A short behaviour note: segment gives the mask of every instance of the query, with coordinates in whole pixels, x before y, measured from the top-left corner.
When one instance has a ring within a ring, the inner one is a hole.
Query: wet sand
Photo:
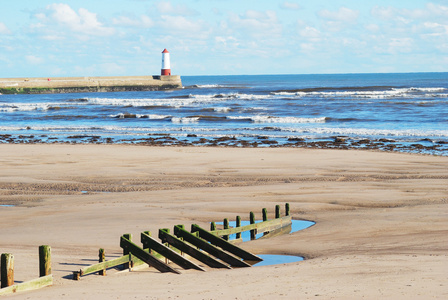
[[[11,296],[18,299],[177,299],[402,299],[447,299],[448,292],[448,157],[383,152],[278,148],[159,147],[116,145],[23,145],[0,144],[0,204],[17,205],[13,207],[0,207],[0,252],[15,254],[15,282],[31,280],[38,275],[38,245],[51,245],[54,286]],[[160,228],[171,228],[175,225],[196,223],[207,227],[209,222],[240,215],[247,220],[249,211],[253,211],[261,219],[261,208],[267,207],[271,219],[275,204],[290,203],[293,219],[313,220],[317,224],[303,231],[287,235],[243,243],[242,247],[257,254],[284,254],[305,256],[305,261],[289,264],[229,270],[185,271],[180,275],[161,273],[149,268],[129,272],[110,270],[107,277],[93,275],[84,277],[79,281],[71,281],[71,273],[97,261],[99,247],[105,248],[107,260],[120,256],[119,238],[122,233],[132,233],[139,243],[139,232],[147,230],[155,232]]]

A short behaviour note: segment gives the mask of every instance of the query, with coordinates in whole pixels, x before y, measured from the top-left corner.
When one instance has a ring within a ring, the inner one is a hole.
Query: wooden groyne
[[[255,213],[249,212],[250,224],[246,226],[241,226],[241,217],[237,216],[237,227],[229,228],[228,219],[224,219],[224,229],[216,229],[216,224],[211,222],[211,231],[206,230],[195,223],[191,225],[191,230],[187,231],[183,225],[174,225],[173,236],[167,228],[159,229],[158,233],[159,241],[152,237],[149,231],[142,232],[140,237],[142,246],[137,245],[132,239],[132,234],[125,234],[120,237],[120,246],[123,250],[123,256],[106,262],[104,249],[99,249],[99,262],[95,264],[73,272],[73,280],[79,280],[81,276],[97,273],[104,276],[107,269],[120,266],[124,269],[132,270],[136,266],[147,264],[161,272],[181,273],[168,262],[172,262],[183,269],[194,269],[200,271],[206,271],[197,262],[212,268],[231,268],[250,267],[255,263],[263,260],[261,258],[235,245],[235,242],[241,241],[241,232],[251,231],[251,238],[255,239],[256,234],[263,233],[264,237],[290,226],[292,222],[289,210],[289,203],[285,204],[285,214],[282,218],[279,204],[275,208],[275,219],[268,220],[267,208],[262,209],[263,222],[255,223]],[[231,234],[237,234],[237,240],[229,242],[227,237]]]
[[[61,77],[39,78],[0,78],[0,94],[38,94],[61,93],[99,92],[139,91],[146,91],[165,90],[182,88],[181,76],[176,75],[170,76],[128,76],[106,77]]]
[[[14,284],[14,256],[10,253],[2,253],[0,261],[0,279],[1,283],[0,296],[14,293],[18,292],[34,290],[49,286],[53,284],[53,277],[51,274],[51,249],[48,245],[43,245],[39,247],[39,278],[24,282],[16,284]]]

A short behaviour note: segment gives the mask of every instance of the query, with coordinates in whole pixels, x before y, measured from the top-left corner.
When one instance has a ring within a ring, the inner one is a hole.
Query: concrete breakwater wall
[[[0,93],[5,94],[34,94],[57,93],[97,92],[139,91],[149,91],[174,89],[182,87],[181,77],[177,75],[171,76],[127,76],[105,77],[67,77],[33,78],[0,78]]]

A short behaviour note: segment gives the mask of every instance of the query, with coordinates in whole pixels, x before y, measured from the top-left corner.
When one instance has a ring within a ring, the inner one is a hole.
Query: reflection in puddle
[[[0,207],[13,207],[16,205],[12,205],[0,204]]]
[[[315,224],[315,222],[300,220],[292,220],[292,224],[277,231],[273,232],[272,231],[269,235],[271,236],[277,232],[284,234],[292,233],[301,230],[305,229]],[[241,235],[243,242],[250,241],[250,231],[245,231],[247,232],[242,232]],[[250,221],[241,221],[241,226],[243,226],[250,225]],[[230,221],[229,224],[230,227],[235,227],[236,225],[236,221]],[[233,234],[229,236],[229,240],[233,240],[236,239],[236,234]],[[257,239],[263,236],[263,233],[261,233],[256,235],[256,239]],[[216,222],[217,225],[223,225],[223,222]],[[262,222],[262,220],[258,220],[254,222],[257,223]]]
[[[303,257],[298,256],[284,255],[277,255],[263,254],[259,254],[261,255],[256,255],[263,259],[263,261],[257,262],[252,266],[262,266],[275,265],[289,263],[301,261],[303,261]]]

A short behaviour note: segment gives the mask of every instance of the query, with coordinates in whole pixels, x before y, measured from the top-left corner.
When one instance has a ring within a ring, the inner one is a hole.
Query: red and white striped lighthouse
[[[166,49],[164,49],[162,53],[162,64],[161,75],[165,75],[169,76],[171,75],[170,62],[170,54],[168,50]]]

